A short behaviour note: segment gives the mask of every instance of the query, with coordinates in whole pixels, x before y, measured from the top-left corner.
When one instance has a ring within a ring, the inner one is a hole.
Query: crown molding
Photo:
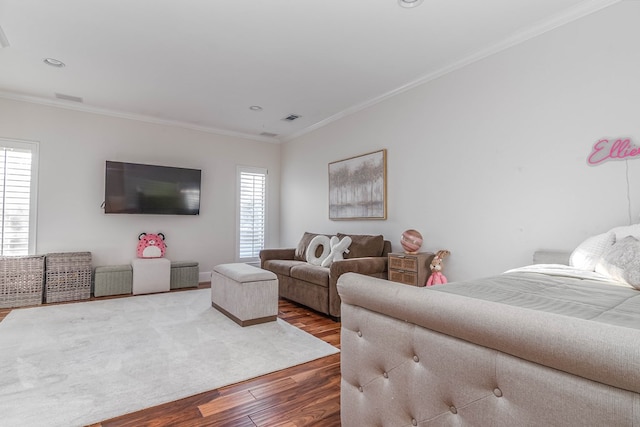
[[[45,98],[0,91],[0,98],[49,106],[71,110],[96,114],[149,123],[180,128],[218,135],[271,143],[287,142],[314,131],[327,125],[429,82],[457,70],[562,26],[616,4],[624,0],[589,0],[516,33],[501,41],[478,51],[451,64],[388,92],[348,108],[292,134],[273,138],[231,131],[188,123],[175,120],[162,119],[145,115],[128,113],[112,110]],[[8,47],[9,43],[0,27],[0,46]]]
[[[562,26],[616,4],[624,0],[591,0],[579,4],[563,12],[516,33],[502,41],[480,50],[449,65],[393,90],[344,110],[327,118],[309,126],[302,130],[282,138],[282,142],[287,142],[323,127],[331,123],[368,108],[383,101],[429,82],[474,63]]]
[[[145,115],[134,114],[90,106],[83,104],[62,101],[34,96],[23,95],[4,91],[0,91],[0,98],[16,101],[42,105],[82,112],[102,115],[124,119],[148,123],[168,126],[214,134],[218,135],[271,143],[280,143],[281,139],[248,134],[192,124],[175,120],[162,119]]]

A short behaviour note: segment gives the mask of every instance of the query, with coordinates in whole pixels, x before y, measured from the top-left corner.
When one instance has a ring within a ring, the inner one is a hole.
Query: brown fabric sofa
[[[260,252],[261,268],[271,271],[277,275],[279,284],[279,296],[301,304],[337,319],[340,315],[341,302],[337,290],[337,279],[344,273],[353,272],[374,277],[387,278],[387,255],[391,250],[391,242],[384,240],[382,235],[373,236],[367,235],[348,235],[352,240],[348,253],[344,255],[345,259],[333,262],[329,268],[312,265],[306,262],[306,251],[312,239],[319,234],[305,232],[296,248],[276,249],[265,249]],[[338,233],[337,235],[341,240],[346,234]]]

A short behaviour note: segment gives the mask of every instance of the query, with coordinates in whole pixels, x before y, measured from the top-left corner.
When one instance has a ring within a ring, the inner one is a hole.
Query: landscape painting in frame
[[[334,220],[363,219],[386,219],[386,149],[334,162],[329,163],[329,219]]]

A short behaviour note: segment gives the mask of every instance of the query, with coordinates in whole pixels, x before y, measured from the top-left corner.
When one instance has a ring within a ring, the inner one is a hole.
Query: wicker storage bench
[[[186,262],[175,261],[171,262],[170,285],[170,289],[176,289],[190,287],[197,287],[199,283],[199,266],[197,262]]]
[[[36,305],[42,304],[43,298],[44,256],[18,256],[14,257],[0,257],[0,308],[6,308]]]
[[[46,255],[45,260],[45,303],[57,302],[79,300],[90,298],[91,292],[91,280],[92,272],[90,252],[69,252],[67,253],[51,253]]]
[[[125,265],[105,266],[96,267],[94,278],[94,296],[98,297],[111,295],[130,294],[132,293],[132,268],[130,264]]]

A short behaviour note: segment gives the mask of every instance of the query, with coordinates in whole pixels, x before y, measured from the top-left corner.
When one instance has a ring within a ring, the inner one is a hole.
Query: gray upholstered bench
[[[132,268],[130,264],[125,265],[101,266],[95,267],[94,280],[94,296],[97,297],[113,295],[128,294],[132,294]]]
[[[243,263],[233,263],[229,264],[222,264],[215,266],[212,273],[211,292],[212,306],[216,308],[241,326],[247,326],[276,320],[278,311],[278,280],[274,273]]]
[[[178,289],[188,287],[198,287],[199,283],[199,266],[197,262],[187,261],[171,261],[170,280],[170,289]]]

